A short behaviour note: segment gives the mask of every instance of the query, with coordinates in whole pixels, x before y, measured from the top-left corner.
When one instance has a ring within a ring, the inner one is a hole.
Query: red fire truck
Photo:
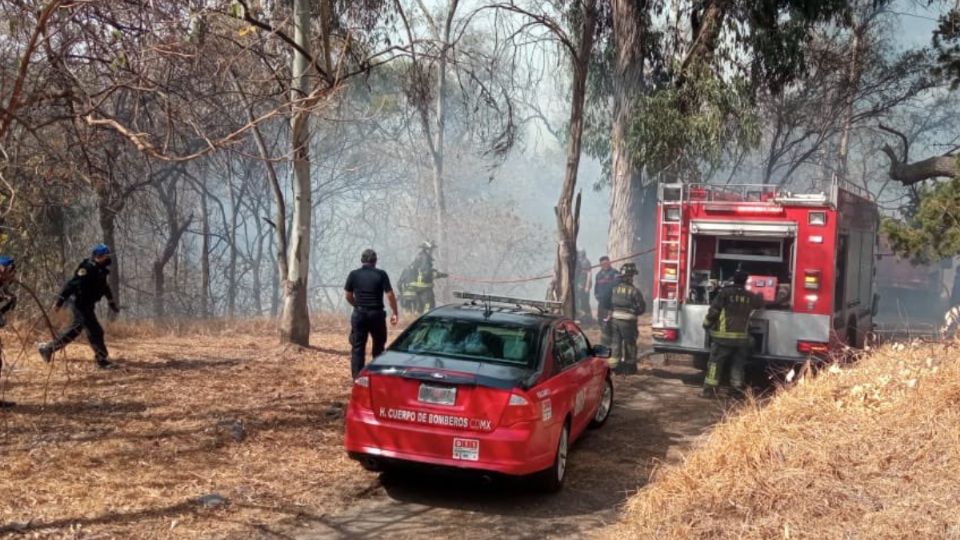
[[[753,338],[754,358],[776,362],[797,362],[847,345],[860,348],[872,326],[877,303],[873,288],[878,222],[878,210],[865,191],[848,183],[834,181],[823,191],[799,194],[768,185],[662,184],[658,206],[658,248],[655,256],[652,321],[655,352],[688,353],[703,358],[709,351],[709,336],[701,325],[713,297],[738,269],[749,274],[748,288],[763,295],[768,305],[753,316],[749,332]]]

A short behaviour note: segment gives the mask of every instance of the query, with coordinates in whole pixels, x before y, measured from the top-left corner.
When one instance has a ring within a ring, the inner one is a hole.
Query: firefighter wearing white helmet
[[[633,374],[637,372],[637,355],[638,319],[645,311],[645,304],[642,294],[633,284],[634,278],[637,274],[637,269],[635,263],[625,263],[622,267],[620,273],[620,282],[614,287],[611,298],[612,311],[611,317],[613,340],[613,350],[611,362],[615,362],[615,371],[622,374]]]

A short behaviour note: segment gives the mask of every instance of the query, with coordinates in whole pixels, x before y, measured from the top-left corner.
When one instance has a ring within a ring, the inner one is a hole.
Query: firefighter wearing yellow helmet
[[[634,278],[637,274],[637,269],[635,263],[626,263],[621,267],[620,276],[620,282],[614,287],[611,297],[612,312],[611,317],[611,323],[613,339],[613,349],[611,361],[616,363],[614,367],[615,371],[622,374],[633,374],[637,372],[637,356],[638,318],[645,312],[645,304],[642,294],[634,285]]]
[[[434,267],[433,251],[438,247],[431,241],[426,241],[420,244],[420,250],[412,263],[402,273],[400,282],[401,292],[401,303],[405,310],[420,313],[425,313],[433,309],[436,303],[434,291],[434,279],[447,277],[448,274],[437,271]]]

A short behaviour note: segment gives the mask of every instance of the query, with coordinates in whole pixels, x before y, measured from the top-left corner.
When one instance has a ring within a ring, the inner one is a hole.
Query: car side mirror
[[[871,307],[871,315],[875,317],[879,313],[880,305],[880,295],[874,292]]]
[[[612,352],[610,348],[606,346],[602,345],[594,345],[591,350],[591,355],[598,358],[609,358],[612,356]]]

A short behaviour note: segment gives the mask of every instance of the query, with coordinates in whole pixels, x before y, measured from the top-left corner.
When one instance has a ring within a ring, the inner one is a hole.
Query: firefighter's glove
[[[119,307],[115,302],[111,301],[108,305],[110,310],[114,313],[118,313],[120,312],[120,308]]]

